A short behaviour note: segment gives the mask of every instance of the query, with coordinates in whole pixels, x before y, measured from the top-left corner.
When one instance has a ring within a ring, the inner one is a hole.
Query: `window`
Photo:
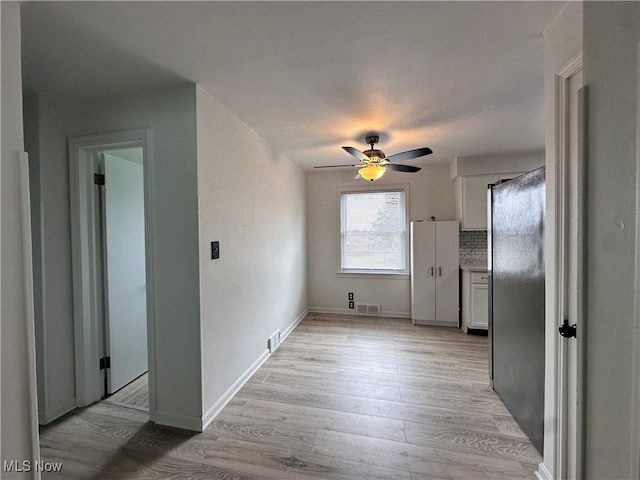
[[[401,189],[387,191],[345,192],[340,193],[341,221],[341,272],[388,273],[407,273],[406,253],[407,249],[406,191]]]

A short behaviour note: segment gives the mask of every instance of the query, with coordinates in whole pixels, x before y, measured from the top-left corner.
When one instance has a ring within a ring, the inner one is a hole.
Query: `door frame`
[[[553,459],[545,458],[537,474],[538,478],[566,479],[569,459],[568,446],[574,439],[569,438],[568,423],[569,408],[567,395],[568,391],[568,342],[575,339],[565,339],[559,335],[558,328],[563,322],[566,303],[565,281],[568,274],[568,258],[566,252],[566,245],[569,222],[568,213],[569,185],[576,185],[578,206],[576,218],[577,224],[577,241],[578,317],[581,317],[583,295],[584,241],[583,227],[584,221],[584,136],[585,120],[584,116],[585,88],[579,94],[578,117],[578,159],[577,178],[571,178],[569,171],[569,113],[570,79],[584,69],[581,51],[568,62],[556,73],[554,89],[555,143],[555,180],[553,187],[555,194],[554,211],[550,212],[555,224],[550,225],[550,237],[554,260],[548,267],[547,281],[551,280],[553,295],[551,310],[547,309],[548,314],[552,311],[552,317],[546,321],[546,328],[551,330],[546,334],[547,360],[552,362],[546,370],[548,393],[545,400],[545,431],[545,443],[551,439],[553,445],[549,451],[546,447],[544,453],[551,453]],[[577,387],[576,398],[579,405],[584,405],[581,379],[583,363],[580,359],[584,351],[584,330],[578,330],[577,341]],[[582,461],[580,457],[582,438],[581,423],[582,413],[579,407],[576,413],[576,465],[572,467],[580,479]]]
[[[147,339],[149,376],[149,413],[156,410],[155,379],[155,343],[154,276],[152,190],[152,146],[151,131],[149,128],[74,137],[69,139],[70,206],[73,292],[76,399],[76,405],[82,408],[101,399],[101,377],[98,361],[100,350],[99,298],[102,283],[97,265],[99,252],[95,233],[98,220],[96,216],[96,202],[93,177],[94,171],[93,155],[96,151],[125,147],[141,146],[143,151],[145,250],[147,293]]]

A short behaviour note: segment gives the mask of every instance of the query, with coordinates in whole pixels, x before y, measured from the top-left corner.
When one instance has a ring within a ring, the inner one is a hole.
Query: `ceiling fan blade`
[[[366,156],[360,151],[353,147],[347,146],[343,146],[342,148],[348,153],[350,154],[359,160],[363,160],[361,159]]]
[[[391,162],[407,160],[427,155],[433,153],[431,149],[427,147],[422,147],[424,148],[420,148],[399,153],[388,156],[389,157],[385,158]]]
[[[361,165],[351,164],[343,164],[341,165],[332,165],[316,166],[312,167],[315,168],[328,168],[347,167],[354,167],[359,166]]]
[[[418,171],[422,169],[419,167],[404,165],[398,164],[388,164],[386,167],[387,169],[397,171],[412,173],[413,173]]]

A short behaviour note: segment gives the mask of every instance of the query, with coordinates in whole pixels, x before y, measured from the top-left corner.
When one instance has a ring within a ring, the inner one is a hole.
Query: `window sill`
[[[336,274],[337,277],[379,279],[406,280],[410,279],[410,274],[407,272],[396,272],[374,271],[363,271],[352,270],[348,271],[338,271]]]

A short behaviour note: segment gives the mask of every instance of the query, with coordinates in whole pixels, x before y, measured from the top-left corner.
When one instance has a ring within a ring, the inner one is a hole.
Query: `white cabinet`
[[[486,271],[473,271],[463,270],[462,279],[462,328],[467,334],[469,329],[476,330],[488,330],[488,275]]]
[[[510,173],[508,174],[498,174],[476,175],[460,177],[456,178],[456,197],[457,217],[461,224],[461,230],[487,230],[487,189],[489,184],[494,184],[499,181],[509,179],[520,175],[520,173]]]
[[[414,324],[427,325],[458,326],[459,322],[459,223],[455,221],[416,221],[411,223],[411,282],[412,320]]]

